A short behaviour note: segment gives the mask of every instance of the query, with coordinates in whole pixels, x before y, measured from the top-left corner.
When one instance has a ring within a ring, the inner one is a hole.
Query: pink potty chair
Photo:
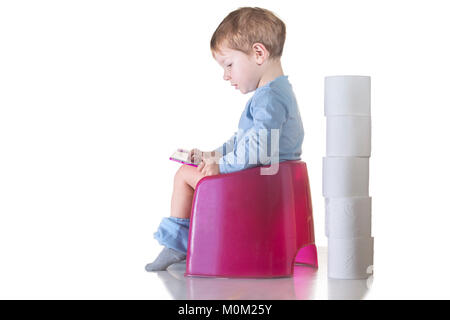
[[[300,160],[280,162],[277,175],[260,175],[261,166],[233,173],[204,177],[198,183],[195,190],[192,207],[185,276],[242,277],[262,278],[292,276],[294,263],[306,264],[317,268],[317,253],[315,245],[312,209],[309,183],[306,164]]]

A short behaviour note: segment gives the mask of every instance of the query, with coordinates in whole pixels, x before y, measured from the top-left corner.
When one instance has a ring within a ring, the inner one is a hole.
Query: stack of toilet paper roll
[[[326,155],[323,159],[323,194],[325,198],[326,234],[328,238],[328,277],[336,279],[364,279],[370,277],[373,263],[373,248],[374,240],[371,234],[371,198],[369,194],[369,159],[371,152],[370,78],[368,76],[331,76],[325,78],[326,151]]]

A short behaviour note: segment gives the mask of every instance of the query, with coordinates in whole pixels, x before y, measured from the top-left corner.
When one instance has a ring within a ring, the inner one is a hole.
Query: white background
[[[251,94],[243,95],[222,79],[222,70],[213,59],[209,50],[210,37],[221,20],[231,11],[241,6],[261,6],[272,10],[287,24],[287,36],[282,63],[296,93],[305,130],[302,159],[308,164],[313,201],[317,245],[327,246],[324,232],[324,202],[321,192],[322,158],[325,154],[325,118],[323,114],[323,84],[325,76],[340,74],[370,75],[372,79],[372,145],[370,194],[373,198],[373,234],[375,238],[375,277],[368,298],[449,298],[448,255],[450,212],[448,202],[449,161],[448,125],[450,57],[448,8],[445,1],[358,1],[0,1],[0,298],[170,298],[161,287],[150,286],[144,267],[161,249],[152,236],[162,217],[169,215],[173,176],[179,166],[167,158],[177,147],[211,150],[221,145],[237,128],[239,117]]]

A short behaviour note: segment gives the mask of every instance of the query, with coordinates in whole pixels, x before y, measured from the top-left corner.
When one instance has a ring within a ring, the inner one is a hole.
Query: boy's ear
[[[261,64],[266,60],[268,59],[270,54],[269,53],[268,51],[262,43],[254,43],[252,47],[253,51],[257,64]]]

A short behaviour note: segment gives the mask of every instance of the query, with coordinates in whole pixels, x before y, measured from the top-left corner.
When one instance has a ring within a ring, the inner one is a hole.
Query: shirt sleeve
[[[275,147],[271,148],[272,134],[279,133],[275,138],[279,138],[281,129],[287,118],[287,111],[286,107],[282,102],[280,98],[272,94],[266,94],[255,98],[254,102],[250,108],[253,119],[253,126],[242,135],[236,143],[235,149],[231,152],[225,155],[219,159],[219,167],[220,173],[229,173],[242,170],[260,165],[265,165],[270,163],[271,158],[276,157],[279,153],[278,140]],[[260,160],[260,155],[264,156]]]
[[[234,150],[235,142],[237,134],[237,132],[235,132],[230,139],[229,139],[219,147],[214,150],[217,154],[217,152],[221,154],[222,156],[225,155]]]

